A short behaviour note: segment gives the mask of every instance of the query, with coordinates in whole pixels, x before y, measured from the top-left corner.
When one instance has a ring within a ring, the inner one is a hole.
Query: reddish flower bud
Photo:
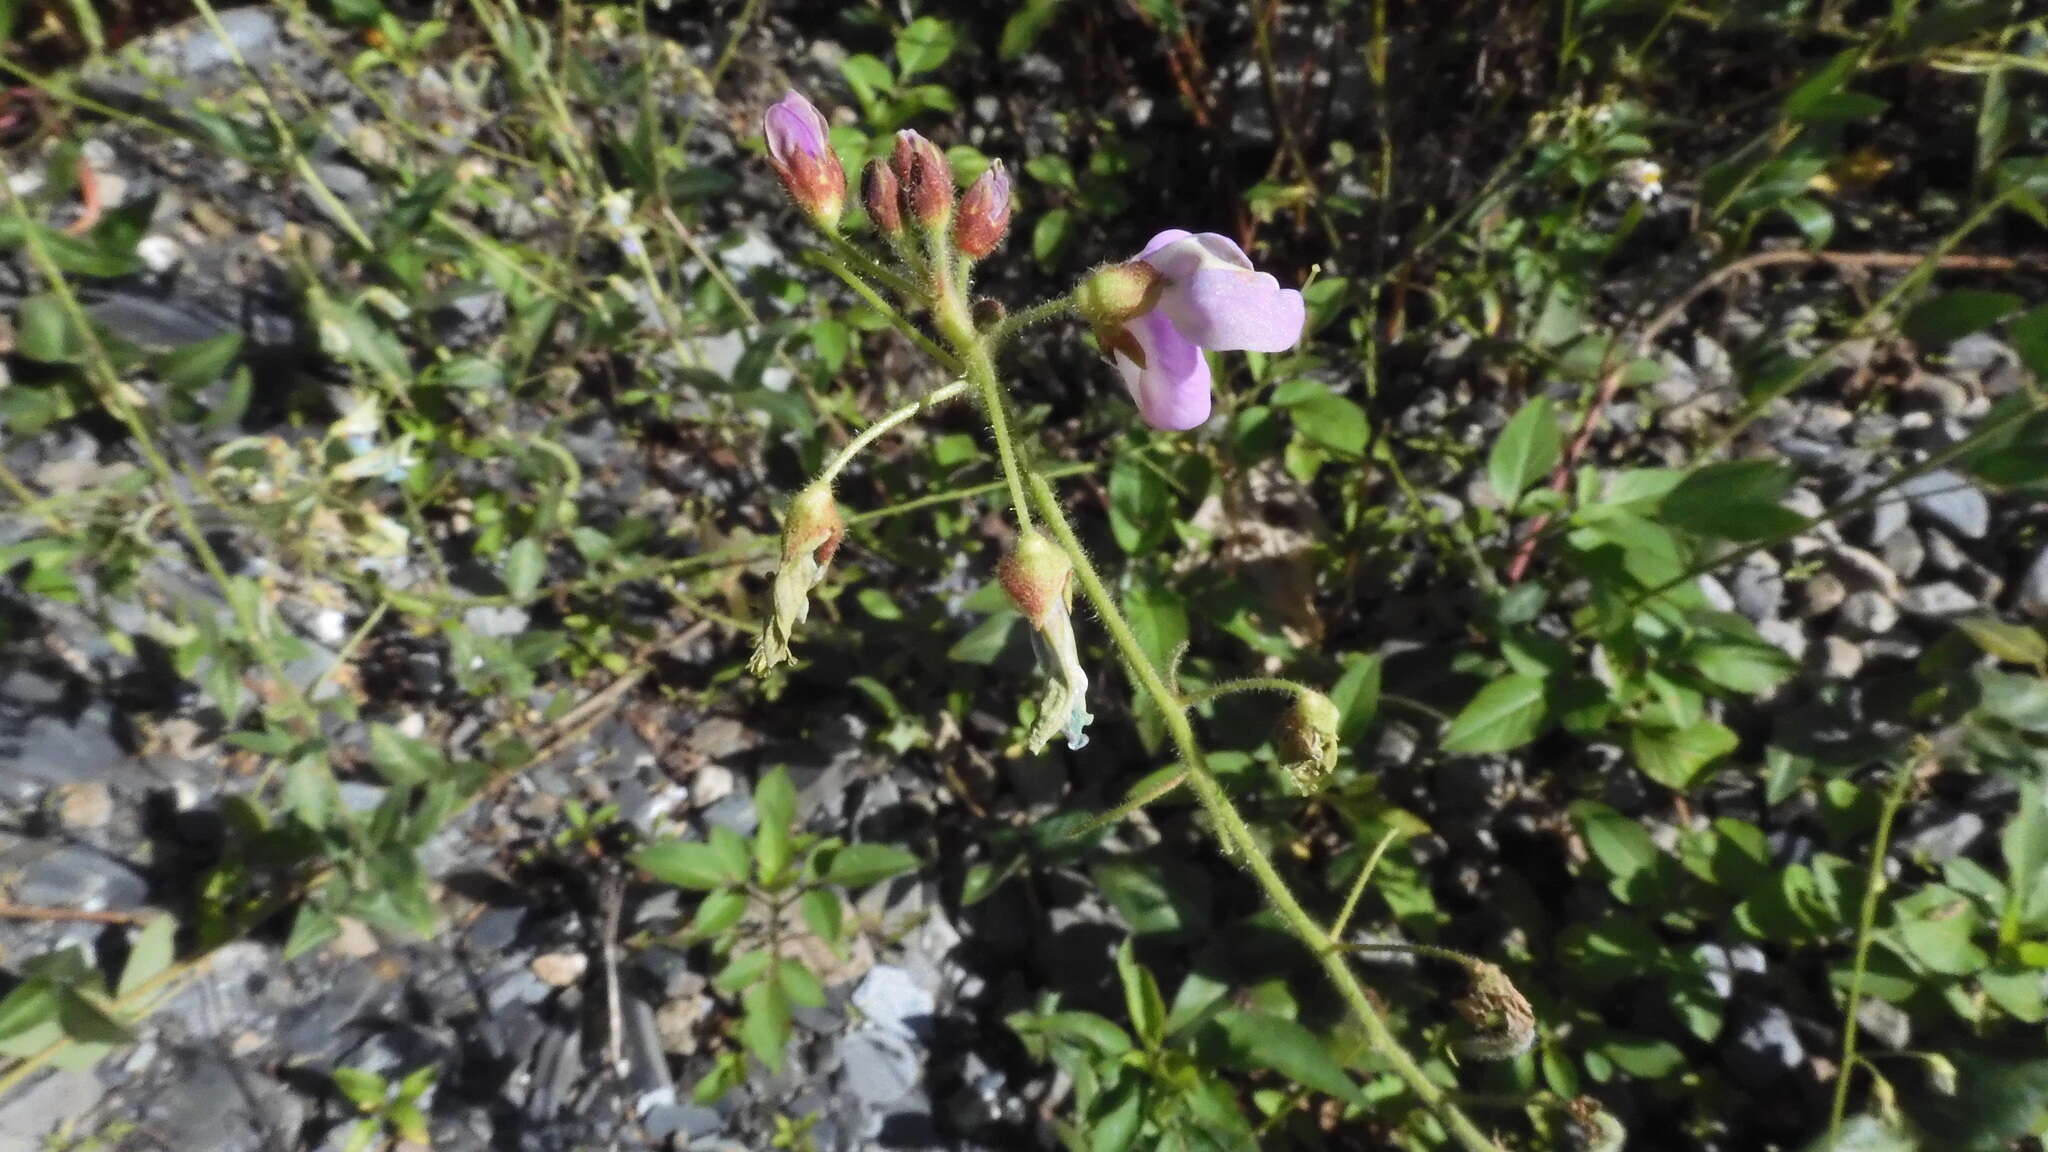
[[[902,230],[901,203],[901,183],[888,163],[878,160],[869,165],[865,172],[863,194],[865,208],[878,231],[884,235],[895,235]]]
[[[763,115],[763,132],[773,166],[796,202],[813,221],[828,231],[835,228],[843,211],[845,195],[845,175],[839,159],[830,147],[826,122],[817,109],[801,95],[791,90]]]
[[[978,259],[990,254],[1003,241],[1009,224],[1011,205],[1011,183],[1002,162],[996,159],[961,199],[954,225],[953,236],[957,249],[971,258]]]
[[[950,165],[945,156],[933,143],[912,130],[898,132],[898,141],[891,162],[904,189],[904,203],[909,215],[927,229],[942,227],[952,210],[954,201],[954,183]]]

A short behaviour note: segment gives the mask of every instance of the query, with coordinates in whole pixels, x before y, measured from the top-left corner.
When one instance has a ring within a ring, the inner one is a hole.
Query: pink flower
[[[1258,272],[1236,243],[1219,234],[1168,230],[1155,236],[1136,259],[1151,267],[1162,278],[1155,307],[1127,322],[1112,348],[1114,361],[1148,425],[1165,430],[1188,430],[1205,422],[1211,413],[1212,378],[1202,350],[1281,352],[1296,345],[1305,323],[1305,304],[1300,291],[1281,288],[1273,276]]]
[[[793,89],[763,115],[763,131],[772,164],[801,209],[827,229],[837,224],[844,206],[845,176],[840,161],[829,145],[826,121],[816,107]]]

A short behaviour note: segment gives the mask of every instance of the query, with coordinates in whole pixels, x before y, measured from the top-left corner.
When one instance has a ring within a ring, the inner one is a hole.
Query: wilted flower
[[[773,166],[797,203],[819,226],[828,230],[835,228],[844,209],[845,175],[839,159],[830,147],[826,122],[818,110],[800,94],[792,90],[763,114],[763,131]]]
[[[1468,965],[1469,981],[1466,992],[1452,1004],[1474,1033],[1458,1045],[1459,1051],[1481,1060],[1510,1060],[1529,1050],[1536,1038],[1536,1018],[1530,1005],[1501,968],[1488,962],[1473,960]]]
[[[1297,694],[1293,705],[1282,720],[1278,742],[1282,767],[1291,775],[1299,789],[1307,795],[1318,791],[1334,771],[1339,753],[1338,728],[1341,717],[1334,703],[1321,692],[1304,691]]]
[[[957,249],[971,258],[978,259],[986,256],[1002,243],[1009,224],[1011,208],[1011,182],[1001,161],[996,159],[961,198],[953,229],[953,236]]]
[[[1211,374],[1202,350],[1280,352],[1292,347],[1300,338],[1305,321],[1305,303],[1299,290],[1281,288],[1272,276],[1257,271],[1239,247],[1223,235],[1169,230],[1156,235],[1134,261],[1159,274],[1155,306],[1128,318],[1105,344],[1147,423],[1164,430],[1186,430],[1204,423],[1211,412]],[[1103,319],[1091,314],[1100,331]]]
[[[999,579],[1014,604],[1032,625],[1034,646],[1048,677],[1039,702],[1038,715],[1027,737],[1027,745],[1034,753],[1041,750],[1055,734],[1064,731],[1070,749],[1079,750],[1088,744],[1085,728],[1093,720],[1086,708],[1088,679],[1080,663],[1071,615],[1073,570],[1069,559],[1059,547],[1037,531],[1027,531],[999,564]]]
[[[757,677],[790,659],[789,647],[796,626],[807,619],[810,593],[822,580],[844,532],[844,523],[829,485],[818,481],[799,493],[791,503],[784,529],[780,561],[772,592],[771,616],[760,637],[748,666]]]

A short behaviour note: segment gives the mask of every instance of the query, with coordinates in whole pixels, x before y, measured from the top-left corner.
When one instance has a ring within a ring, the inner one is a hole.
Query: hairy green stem
[[[1328,935],[1301,905],[1255,839],[1249,827],[1208,768],[1182,704],[1164,682],[1078,541],[1049,485],[1036,474],[1030,478],[1030,492],[1042,517],[1072,562],[1082,592],[1110,634],[1132,676],[1160,710],[1170,736],[1186,768],[1188,782],[1211,817],[1227,855],[1245,866],[1290,930],[1317,959],[1365,1031],[1368,1040],[1398,1076],[1468,1152],[1498,1152],[1498,1146],[1451,1101],[1445,1089],[1430,1078],[1401,1045]]]
[[[964,363],[964,374],[974,386],[985,410],[997,446],[999,459],[1020,531],[1029,531],[1032,522],[1023,480],[1023,474],[1009,430],[1006,403],[997,378],[989,344],[975,332],[963,302],[951,291],[950,278],[937,302],[937,320],[942,331],[954,345]]]
[[[956,380],[911,403],[898,408],[879,418],[845,445],[821,471],[819,481],[829,485],[855,456],[883,434],[907,420],[964,393],[969,388],[968,381]]]
[[[854,269],[834,255],[810,248],[804,255],[836,276],[888,321],[897,330],[950,372],[957,374],[963,369],[960,359],[937,344],[916,327],[901,311],[876,292]]]
[[[986,338],[990,348],[999,348],[1027,328],[1043,322],[1074,313],[1072,298],[1063,294],[1004,317],[989,329]]]
[[[1310,690],[1306,686],[1288,679],[1273,677],[1231,679],[1188,695],[1184,701],[1184,706],[1193,707],[1233,694],[1257,692],[1268,692],[1299,697]]]

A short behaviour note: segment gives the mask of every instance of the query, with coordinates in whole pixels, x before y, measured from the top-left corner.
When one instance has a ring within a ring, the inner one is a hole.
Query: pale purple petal
[[[1154,427],[1175,432],[1197,427],[1208,419],[1211,409],[1211,372],[1200,349],[1180,334],[1163,311],[1155,310],[1133,321],[1127,329],[1144,351],[1147,363],[1141,368],[1122,353],[1115,354],[1115,362],[1145,421]]]
[[[1254,265],[1238,246],[1226,236],[1214,233],[1191,234],[1174,229],[1157,235],[1139,257],[1156,269],[1170,281],[1180,280],[1205,267],[1231,267],[1250,270]]]
[[[796,152],[818,158],[828,149],[827,126],[821,113],[803,95],[791,90],[765,113],[763,123],[764,135],[771,155],[778,163],[788,164]]]
[[[1283,289],[1271,275],[1242,268],[1209,266],[1170,282],[1161,294],[1159,306],[1181,335],[1200,347],[1213,350],[1277,352],[1292,348],[1300,338],[1305,320],[1305,303],[1299,290]]]
[[[1148,261],[1152,255],[1167,246],[1190,236],[1188,231],[1170,228],[1155,235],[1134,259]]]

